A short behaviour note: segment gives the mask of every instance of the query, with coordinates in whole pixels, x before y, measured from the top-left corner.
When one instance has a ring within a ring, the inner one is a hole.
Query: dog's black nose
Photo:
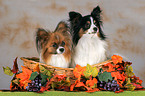
[[[60,50],[59,48],[60,52],[64,52],[64,48],[60,48]]]
[[[98,30],[97,27],[94,27],[93,30],[96,31]]]

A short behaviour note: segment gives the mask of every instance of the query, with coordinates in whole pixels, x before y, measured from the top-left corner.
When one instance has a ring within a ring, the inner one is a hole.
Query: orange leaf
[[[117,72],[111,72],[111,76],[116,78],[114,79],[116,80],[118,79],[121,80],[123,79],[121,75],[121,73]]]
[[[120,93],[125,91],[123,90],[118,90],[120,91],[115,91],[115,93]]]
[[[85,86],[83,82],[78,82],[75,87],[78,87]]]
[[[118,80],[117,83],[121,88],[123,87],[122,83],[124,82]]]
[[[91,92],[101,91],[97,88],[94,88],[94,89],[86,91],[84,92],[93,93]]]
[[[58,79],[58,81],[64,80],[66,76],[65,74],[61,75],[55,75],[54,77]]]
[[[28,83],[32,80],[29,80],[30,77],[32,73],[32,71],[27,68],[23,66],[22,67],[22,73],[17,74],[16,77],[21,79],[18,81],[20,82],[20,86],[24,86],[24,90],[26,87],[27,85],[28,87]]]
[[[93,89],[87,86],[83,86],[89,91],[90,91],[92,90]]]
[[[39,64],[37,63],[34,68],[33,71],[34,72],[38,71],[36,72],[40,73],[40,71]]]
[[[49,80],[48,78],[47,85],[46,83],[45,87],[43,86],[42,85],[40,90],[41,92],[48,91],[49,91],[50,87],[51,82],[50,84]]]
[[[80,80],[81,75],[85,75],[82,73],[84,72],[86,67],[81,67],[81,66],[77,64],[73,72],[75,77],[78,78],[79,82]]]
[[[73,90],[75,86],[75,83],[70,86],[70,91],[74,91]]]
[[[41,87],[40,91],[43,92],[47,89],[46,88],[42,86]]]
[[[10,85],[10,90],[12,90],[12,86],[13,88],[12,81]]]
[[[97,83],[97,79],[95,78],[92,79],[94,80],[88,80],[86,81],[86,85],[91,86],[89,87],[95,86],[93,85]]]
[[[109,72],[115,71],[114,66],[110,63],[108,63],[104,65],[105,67],[108,66],[110,68],[106,71]]]
[[[114,55],[111,57],[114,64],[121,63],[122,63],[123,58],[121,56],[117,55]]]

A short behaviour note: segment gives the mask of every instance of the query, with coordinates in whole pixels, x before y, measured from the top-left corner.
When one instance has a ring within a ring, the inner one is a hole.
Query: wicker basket
[[[74,68],[64,68],[56,67],[49,65],[43,64],[45,63],[40,63],[38,58],[34,57],[30,58],[22,57],[19,59],[23,60],[25,66],[32,70],[34,69],[32,68],[34,68],[36,64],[42,65],[47,69],[53,72],[54,75],[64,74],[65,73],[68,78],[69,76],[71,81],[72,79],[72,82],[75,81],[76,77],[75,79],[73,72]],[[107,60],[107,61],[100,63],[92,65],[92,67],[96,67],[98,69],[102,68],[102,66],[108,63],[111,63],[113,61],[111,60]]]

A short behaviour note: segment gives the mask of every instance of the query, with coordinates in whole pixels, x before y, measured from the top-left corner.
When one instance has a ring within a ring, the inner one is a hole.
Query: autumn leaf
[[[40,73],[40,70],[38,62],[33,69],[33,72],[37,72]]]
[[[87,69],[83,72],[85,77],[88,78],[91,76],[96,77],[98,75],[98,71],[96,67],[92,67],[91,65],[87,64],[86,68]]]
[[[41,65],[39,67],[40,69],[40,73],[42,73],[50,77],[52,75],[50,71],[45,68],[45,67]]]
[[[134,87],[135,85],[135,89],[140,89],[144,87],[139,84],[131,83]]]
[[[108,82],[108,80],[112,80],[112,76],[110,75],[113,73],[107,72],[106,71],[104,72],[99,74],[98,77],[100,81],[103,81]]]
[[[121,63],[122,63],[123,58],[121,56],[117,55],[114,55],[111,57],[114,64]]]
[[[95,88],[97,84],[97,79],[95,78],[92,79],[94,80],[88,80],[86,81],[86,85],[92,88]]]
[[[92,77],[96,77],[98,75],[98,71],[96,67],[93,67],[92,76]]]
[[[98,91],[101,91],[97,88],[94,88],[94,89],[86,91],[84,92],[91,93]]]
[[[58,81],[65,80],[66,75],[64,74],[62,75],[55,75],[54,78],[57,78]]]
[[[47,82],[45,86],[41,86],[40,92],[41,90],[41,92],[46,91],[50,91],[48,90],[52,87],[50,86],[51,82],[47,79]]]
[[[39,75],[38,72],[33,72],[31,75],[29,80],[33,80]]]
[[[41,73],[40,72],[41,79],[42,77],[41,84],[43,86],[45,86],[47,84],[47,80],[48,76]]]
[[[12,90],[13,86],[12,81],[10,84],[10,90]]]
[[[87,90],[88,91],[94,90],[90,87],[86,86],[84,86]]]
[[[115,93],[120,93],[125,91],[120,89],[119,91],[115,91]]]
[[[136,77],[135,75],[131,77],[130,78],[132,82],[133,83],[140,84],[141,85],[143,81],[138,78],[140,77]]]
[[[18,68],[17,59],[19,57],[16,57],[14,61],[14,63],[12,71],[14,74],[18,72]]]
[[[134,75],[132,66],[128,66],[128,64],[125,69],[126,72],[125,72],[128,77],[130,77]]]
[[[76,84],[74,82],[70,87],[70,91],[74,91],[73,90]]]
[[[19,80],[21,79],[17,78],[11,81],[11,82],[17,85],[19,85]]]
[[[84,86],[86,85],[82,82],[78,82],[75,87],[79,87]]]
[[[118,72],[111,72],[111,76],[114,77],[115,80],[119,80],[117,79],[124,81],[125,81],[125,77],[123,76],[123,72],[122,74],[117,71]]]
[[[6,75],[13,76],[13,72],[12,72],[11,68],[7,67],[5,67],[7,68],[3,67],[3,70]]]
[[[127,88],[127,90],[132,91],[136,90],[135,89],[135,86],[132,84],[127,84],[126,83],[125,88]]]
[[[81,75],[85,75],[83,73],[85,69],[85,67],[81,67],[81,66],[77,64],[73,72],[75,77],[78,78],[79,81],[81,77]]]
[[[18,81],[20,82],[20,86],[24,86],[24,88],[25,90],[27,85],[28,87],[28,83],[32,80],[29,80],[32,73],[32,71],[27,68],[23,66],[22,67],[22,73],[17,74],[16,77],[21,79]]]
[[[108,72],[110,72],[115,71],[114,66],[110,63],[108,63],[103,66],[105,67],[109,67],[107,71]]]
[[[127,90],[132,91],[136,88],[135,87],[132,83],[131,85],[131,81],[130,78],[127,78],[127,81],[124,87],[128,89]]]
[[[86,87],[84,83],[79,81],[80,80],[76,80],[75,83],[71,84],[70,87],[70,91],[73,91],[75,87],[79,87],[83,86]]]

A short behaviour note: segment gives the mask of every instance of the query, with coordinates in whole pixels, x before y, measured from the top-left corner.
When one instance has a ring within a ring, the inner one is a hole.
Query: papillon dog
[[[95,7],[97,8],[94,8],[90,15],[84,16],[83,17],[80,13],[76,12],[73,11],[69,12],[69,19],[71,26],[71,32],[73,37],[74,50],[73,59],[75,64],[78,64],[82,66],[86,66],[88,64],[92,65],[98,63],[105,61],[106,57],[106,50],[107,44],[105,38],[106,40],[106,37],[103,32],[102,29],[102,23],[100,13],[101,15],[101,10],[99,6]]]
[[[71,57],[72,43],[71,36],[69,31],[70,31],[67,23],[62,21],[57,25],[57,26],[54,32],[47,31],[43,29],[38,29],[38,31],[36,33],[36,45],[38,52],[40,55],[40,62],[43,62],[47,64],[47,65],[51,65],[57,67],[68,68],[70,63],[71,63]]]

